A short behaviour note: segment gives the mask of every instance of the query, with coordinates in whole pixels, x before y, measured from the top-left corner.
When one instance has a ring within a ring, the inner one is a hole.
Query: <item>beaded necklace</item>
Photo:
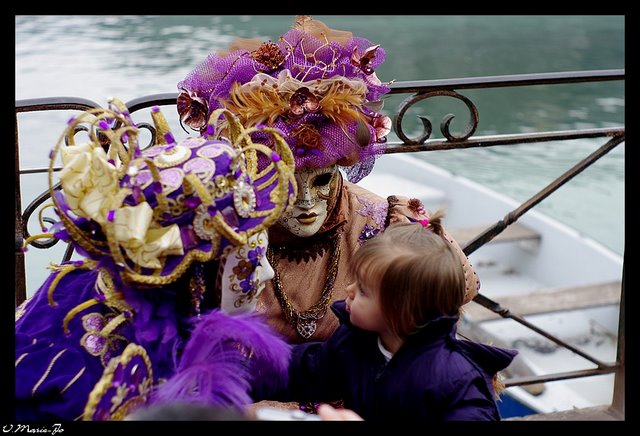
[[[337,275],[341,251],[340,244],[341,235],[339,232],[331,242],[331,252],[327,274],[323,291],[318,301],[313,305],[304,311],[300,312],[294,308],[289,298],[284,291],[277,268],[277,264],[273,250],[269,247],[267,251],[267,259],[274,269],[274,276],[272,280],[275,294],[281,307],[286,319],[296,330],[299,335],[304,339],[308,339],[315,333],[317,326],[317,322],[324,317],[333,294],[335,280]]]

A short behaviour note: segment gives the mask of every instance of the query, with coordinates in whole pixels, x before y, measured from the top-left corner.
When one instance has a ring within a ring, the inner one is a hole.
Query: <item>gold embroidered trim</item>
[[[110,336],[113,331],[121,324],[127,320],[125,314],[121,313],[115,317],[110,320],[100,333],[100,334],[106,338],[106,337]]]
[[[67,313],[63,320],[63,330],[66,335],[70,334],[68,327],[68,325],[72,318],[76,316],[80,312],[100,302],[95,298],[86,301],[76,306]]]
[[[86,369],[86,367],[83,367],[71,380],[60,392],[60,394],[64,394],[65,391],[82,376]]]
[[[191,185],[195,189],[203,204],[207,206],[211,205],[212,201],[212,198],[210,194],[202,183],[200,179],[194,174],[186,174],[185,178]]]
[[[115,287],[115,283],[113,278],[108,270],[103,268],[99,272],[98,277],[96,281],[95,288],[97,292],[103,294],[105,297],[105,304],[114,309],[121,312],[130,311],[133,315],[133,311],[130,305],[125,301],[123,293],[116,290]]]
[[[63,277],[70,272],[75,270],[77,268],[74,264],[70,264],[62,267],[61,271],[57,275],[53,280],[48,290],[48,294],[47,295],[49,306],[54,307],[58,305],[53,299],[53,293],[56,287]]]
[[[124,404],[120,405],[118,409],[112,414],[111,419],[117,421],[121,421],[134,410],[140,406],[146,403],[146,397],[135,397],[126,401]]]
[[[252,176],[253,180],[257,180],[263,177],[271,171],[273,170],[274,165],[273,163],[269,163],[266,167],[259,172],[257,172],[254,176],[253,173],[249,172],[249,174],[252,174]]]
[[[31,297],[22,302],[16,309],[15,314],[15,320],[16,322],[23,316],[26,311],[26,307],[29,302],[31,301]]]
[[[67,350],[68,349],[64,349],[59,352],[54,357],[50,363],[42,376],[32,389],[32,394],[31,392],[32,399],[35,395],[35,393],[38,388],[45,380],[48,376],[51,371],[53,366],[60,356],[61,357]]]
[[[151,110],[151,117],[156,129],[155,141],[157,145],[168,144],[164,136],[164,135],[171,132],[167,121],[163,114],[160,110]]]
[[[255,211],[251,212],[250,217],[254,218],[258,217],[262,217],[271,215],[273,212],[273,210],[265,210],[261,211]],[[255,233],[256,232],[252,233],[255,234]]]
[[[256,187],[257,192],[258,191],[262,191],[265,187],[270,186],[273,182],[278,176],[277,172],[276,172],[267,180],[261,184]]]
[[[17,367],[19,364],[29,353],[24,353],[17,359],[16,359],[15,363],[15,367]]]
[[[46,233],[41,233],[29,236],[28,238],[24,240],[23,245],[23,247],[26,247],[31,244],[34,240],[41,239],[50,239],[55,237],[56,236],[52,233],[44,232]]]
[[[84,315],[81,322],[84,329],[86,333],[82,337],[80,340],[80,343],[85,349],[88,353],[94,356],[102,356],[106,347],[106,342],[110,339],[102,335],[102,331],[108,323],[110,318],[97,312],[91,312]],[[105,340],[105,346],[101,347],[101,350],[97,352],[90,346],[87,343],[88,338],[92,336],[102,336]],[[92,328],[91,326],[87,325],[87,320],[92,317],[96,317],[100,318],[102,327],[99,329]]]
[[[117,398],[112,399],[113,405],[110,410],[112,419],[120,419],[130,412],[129,408],[132,404],[135,405],[146,403],[147,396],[151,391],[151,387],[153,383],[152,365],[148,356],[144,348],[134,343],[130,343],[120,356],[112,358],[104,372],[101,378],[96,384],[90,394],[83,413],[83,420],[91,420],[102,398],[113,385],[112,383],[115,370],[121,365],[126,366],[131,359],[137,355],[142,356],[149,374],[149,379],[143,379],[139,385],[135,387],[139,391],[138,401],[134,401],[135,397],[124,403],[124,405],[117,403]],[[128,385],[123,387],[128,390]],[[126,396],[126,391],[122,393]]]
[[[129,271],[124,271],[124,278],[138,283],[154,285],[162,285],[174,282],[185,273],[193,261],[198,261],[205,263],[211,260],[216,256],[220,243],[221,235],[214,233],[211,242],[211,251],[207,252],[201,250],[195,249],[187,253],[181,261],[171,273],[166,275],[149,275],[141,274]]]
[[[49,288],[47,296],[50,307],[54,307],[58,305],[53,299],[53,293],[55,289],[64,276],[74,270],[79,269],[92,269],[97,263],[96,261],[88,260],[84,260],[79,264],[70,264],[62,265],[50,263],[48,268],[52,271],[58,271],[59,273],[53,280]]]
[[[147,164],[149,169],[151,172],[153,180],[156,182],[162,183],[161,180],[160,172],[158,169],[158,167],[153,159],[143,159]],[[167,198],[166,194],[163,189],[156,195],[156,199],[158,202],[158,207],[162,210],[167,209]],[[120,201],[117,206],[120,207],[121,203]]]

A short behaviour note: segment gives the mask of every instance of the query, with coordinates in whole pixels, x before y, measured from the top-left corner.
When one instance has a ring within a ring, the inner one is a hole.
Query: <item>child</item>
[[[383,420],[402,419],[432,421],[457,420],[500,420],[495,400],[498,394],[494,386],[498,372],[510,364],[517,352],[456,339],[456,326],[465,295],[465,276],[457,254],[442,236],[441,214],[439,210],[428,221],[393,224],[365,243],[356,253],[353,260],[355,281],[347,286],[347,299],[334,302],[331,307],[340,320],[340,327],[327,341],[295,345],[289,371],[290,381],[288,394],[300,401],[322,402],[343,400],[345,407],[354,411],[366,420]]]

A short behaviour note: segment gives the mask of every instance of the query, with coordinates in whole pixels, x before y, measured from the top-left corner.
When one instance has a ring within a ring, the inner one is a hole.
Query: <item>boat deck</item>
[[[620,296],[621,282],[616,281],[600,284],[558,289],[544,289],[522,295],[503,295],[496,300],[501,306],[509,308],[511,312],[521,315],[533,315],[611,305],[620,303]],[[478,304],[470,304],[465,307],[465,315],[470,319],[476,322],[500,318],[501,317]]]

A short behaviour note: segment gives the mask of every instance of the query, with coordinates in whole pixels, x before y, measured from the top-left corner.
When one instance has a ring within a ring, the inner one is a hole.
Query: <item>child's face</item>
[[[346,287],[347,295],[346,302],[347,306],[347,310],[350,314],[350,320],[353,325],[368,331],[374,331],[380,333],[387,332],[387,327],[380,306],[378,296],[378,290],[357,279]]]

